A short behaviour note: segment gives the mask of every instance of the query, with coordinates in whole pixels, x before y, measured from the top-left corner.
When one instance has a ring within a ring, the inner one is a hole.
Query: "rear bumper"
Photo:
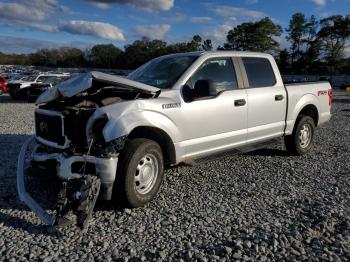
[[[331,114],[330,112],[327,112],[320,114],[318,124],[318,126],[320,126],[324,124],[330,120],[332,115]]]
[[[48,160],[55,160],[57,164],[56,167],[58,177],[62,180],[68,181],[74,179],[79,179],[83,177],[83,174],[72,172],[72,165],[77,162],[84,162],[93,164],[95,166],[96,174],[101,179],[101,185],[100,198],[108,200],[112,198],[112,192],[116,174],[118,159],[118,157],[112,158],[99,158],[92,156],[79,155],[75,156],[67,157],[60,153],[53,153],[49,154],[47,153],[37,152],[37,145],[27,160],[26,158],[26,154],[29,144],[33,143],[36,137],[32,136],[23,144],[19,155],[17,167],[17,188],[20,199],[22,201],[32,210],[37,214],[44,223],[51,225],[55,224],[55,216],[48,213],[30,196],[26,190],[24,181],[25,171],[25,162],[28,161],[44,162]]]

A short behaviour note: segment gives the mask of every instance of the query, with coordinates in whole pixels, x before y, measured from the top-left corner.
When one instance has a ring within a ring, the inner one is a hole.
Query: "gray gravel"
[[[0,152],[1,156],[0,171],[0,260],[18,261],[25,260],[95,260],[99,261],[122,260],[176,260],[221,261],[237,259],[242,260],[332,260],[337,261],[350,259],[350,109],[350,100],[343,100],[334,104],[332,121],[317,130],[315,145],[311,153],[303,157],[291,157],[286,154],[282,145],[273,146],[246,155],[230,156],[191,167],[178,167],[167,171],[165,179],[157,199],[146,207],[133,210],[116,210],[106,203],[99,202],[87,232],[82,232],[74,227],[57,230],[46,226],[17,199],[15,173],[17,156],[22,142],[33,132],[33,105],[25,103],[13,103],[8,96],[1,96],[0,101]]]

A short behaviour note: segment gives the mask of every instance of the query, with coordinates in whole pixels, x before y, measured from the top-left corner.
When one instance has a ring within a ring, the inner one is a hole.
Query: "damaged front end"
[[[96,72],[92,72],[64,82],[42,94],[37,101],[38,107],[35,111],[35,126],[36,134],[23,144],[18,160],[17,177],[18,192],[21,200],[27,204],[41,219],[45,223],[51,225],[57,225],[76,224],[82,228],[86,227],[98,197],[105,200],[111,200],[116,175],[119,152],[123,149],[126,139],[126,135],[107,141],[102,131],[109,120],[107,115],[103,114],[96,117],[94,114],[97,109],[112,104],[131,100],[153,98],[159,96],[159,89],[122,78]],[[60,186],[54,210],[49,212],[35,201],[27,191],[25,184],[26,169],[36,167],[47,171],[46,175],[58,177],[60,181]]]

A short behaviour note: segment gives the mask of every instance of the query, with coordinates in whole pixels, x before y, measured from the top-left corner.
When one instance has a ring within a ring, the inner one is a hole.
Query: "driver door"
[[[238,74],[237,76],[232,57],[222,57],[218,58],[213,58],[206,60],[192,76],[186,84],[193,90],[198,80],[209,80],[214,86],[217,92],[216,96],[208,97],[208,96],[188,102],[184,102],[182,112],[182,127],[184,140],[180,143],[187,157],[197,156],[201,156],[230,149],[245,144],[247,133],[247,97],[246,90],[243,89],[242,81],[236,81],[242,77]],[[183,97],[185,101],[187,100],[186,95],[182,92]]]

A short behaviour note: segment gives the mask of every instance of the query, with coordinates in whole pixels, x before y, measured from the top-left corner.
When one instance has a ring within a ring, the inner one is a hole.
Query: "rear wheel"
[[[151,201],[156,195],[159,189],[163,179],[164,169],[164,163],[162,151],[159,145],[151,140],[138,138],[140,139],[134,139],[127,143],[125,150],[121,154],[119,161],[116,179],[114,189],[114,195],[117,201],[121,200],[127,207],[140,207]]]
[[[315,124],[313,119],[309,116],[302,115],[298,117],[296,125],[293,131],[292,135],[290,135],[285,137],[285,144],[287,151],[294,155],[302,155],[307,153],[312,148],[315,129]]]
[[[20,99],[20,95],[16,92],[9,92],[10,96],[13,100],[19,100]]]

